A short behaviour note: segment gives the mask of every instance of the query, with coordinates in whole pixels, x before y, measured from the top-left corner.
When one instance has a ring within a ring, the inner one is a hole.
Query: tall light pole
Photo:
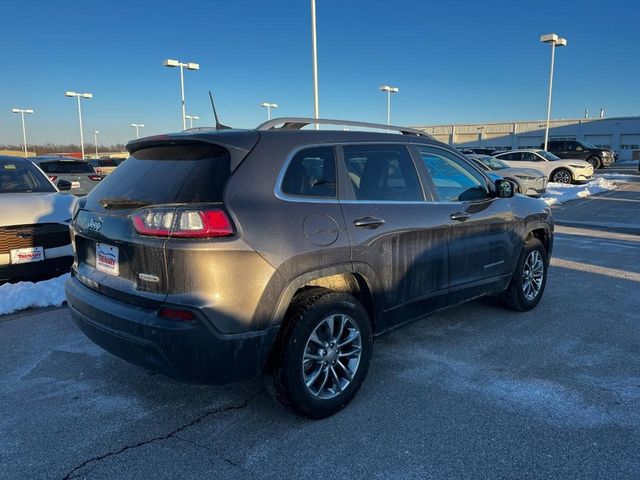
[[[163,61],[163,65],[170,68],[179,67],[180,71],[181,102],[182,112],[182,120],[183,130],[187,129],[186,128],[186,110],[185,103],[184,82],[184,78],[183,71],[185,67],[189,70],[199,70],[200,67],[199,64],[191,62],[183,63],[177,60],[168,59]]]
[[[96,160],[98,157],[98,134],[101,133],[97,130],[95,130],[93,131],[94,135],[94,140],[95,150]]]
[[[317,49],[316,20],[316,4],[315,0],[311,0],[311,19],[312,41],[312,50],[313,72],[314,105],[314,118],[319,119],[319,104],[318,81]],[[319,130],[319,125],[315,123],[315,129]]]
[[[187,120],[188,118],[190,122],[190,128],[193,128],[193,120],[199,120],[199,116],[193,115],[185,115]]]
[[[268,120],[271,120],[271,109],[274,108],[272,109],[278,108],[278,105],[274,103],[263,102],[260,106],[264,108],[267,108]]]
[[[558,36],[556,33],[550,33],[552,34],[541,35],[540,41],[551,45],[551,62],[548,94],[547,115],[544,142],[544,150],[548,149],[547,148],[549,129],[551,110],[552,94],[552,90],[554,70],[555,54],[555,50],[556,46],[561,47],[567,45],[567,40]]]
[[[31,109],[26,109],[12,108],[12,113],[20,113],[21,115],[22,127],[23,138],[23,142],[25,158],[28,156],[27,144],[26,135],[25,118],[24,115],[27,114],[32,114],[35,112]]]
[[[136,139],[139,139],[139,130],[140,128],[144,128],[144,124],[140,124],[132,123],[131,126],[132,128],[133,126],[136,130]]]
[[[80,131],[81,151],[82,157],[84,160],[85,153],[84,149],[83,128],[81,106],[81,98],[88,99],[92,99],[93,95],[90,93],[79,93],[71,91],[65,92],[65,96],[70,97],[77,97],[78,112],[79,116]]]
[[[394,93],[398,93],[400,88],[387,85],[383,85],[379,87],[379,90],[387,93],[387,124],[390,125],[391,123],[391,94]]]

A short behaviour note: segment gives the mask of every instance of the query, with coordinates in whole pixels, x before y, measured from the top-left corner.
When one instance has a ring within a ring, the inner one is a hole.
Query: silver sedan
[[[465,155],[482,169],[495,172],[504,178],[513,181],[518,185],[520,192],[528,196],[537,197],[542,196],[546,191],[548,179],[544,173],[538,170],[530,168],[513,168],[503,161],[487,155],[473,154]]]

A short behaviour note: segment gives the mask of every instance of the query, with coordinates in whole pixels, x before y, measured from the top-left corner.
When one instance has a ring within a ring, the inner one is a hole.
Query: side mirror
[[[61,191],[66,191],[70,190],[72,186],[71,182],[70,182],[66,180],[62,179],[57,182],[57,188]]]
[[[496,196],[499,198],[510,198],[514,196],[517,190],[517,187],[515,183],[509,180],[503,179],[499,179],[495,181],[496,191]]]

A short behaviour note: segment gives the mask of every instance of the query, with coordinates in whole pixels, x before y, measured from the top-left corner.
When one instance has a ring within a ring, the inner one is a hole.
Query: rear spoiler
[[[147,137],[131,141],[125,146],[131,155],[140,150],[151,147],[173,145],[182,145],[198,143],[203,143],[215,145],[225,148],[229,153],[231,162],[230,167],[233,173],[257,143],[260,136],[258,132],[251,130],[220,130],[199,128],[188,131]]]

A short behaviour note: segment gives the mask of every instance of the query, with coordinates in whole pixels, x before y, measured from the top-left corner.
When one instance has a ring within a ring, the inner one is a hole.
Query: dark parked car
[[[522,311],[534,308],[543,296],[553,241],[553,225],[550,210],[542,200],[514,195],[514,183],[503,179],[494,181],[473,166],[457,151],[416,130],[362,123],[293,118],[272,120],[253,130],[203,129],[134,140],[126,146],[132,155],[81,201],[70,226],[76,257],[65,291],[74,321],[98,345],[132,363],[187,381],[217,383],[247,380],[264,373],[271,392],[281,404],[307,417],[323,418],[345,407],[357,392],[369,368],[373,337],[439,309],[486,295],[500,295],[511,308]],[[313,122],[344,126],[400,130],[403,135],[365,131],[300,130]]]
[[[466,147],[458,147],[458,150],[462,153],[466,155],[471,154],[485,155],[492,156],[499,151],[494,148],[486,148]]]
[[[103,177],[95,171],[92,165],[87,161],[71,157],[49,156],[29,157],[29,160],[36,164],[39,168],[47,174],[50,179],[55,185],[59,185],[60,181],[71,183],[71,188],[65,188],[66,192],[79,196],[87,194],[101,181]]]
[[[117,159],[106,157],[90,160],[89,162],[94,169],[96,173],[102,176],[105,176],[112,172],[119,165],[119,161]]]
[[[612,165],[616,161],[614,153],[612,151],[595,146],[586,142],[576,140],[548,141],[547,150],[562,159],[579,159],[584,160],[591,164],[595,170],[603,167]],[[541,145],[542,150],[545,145]]]

